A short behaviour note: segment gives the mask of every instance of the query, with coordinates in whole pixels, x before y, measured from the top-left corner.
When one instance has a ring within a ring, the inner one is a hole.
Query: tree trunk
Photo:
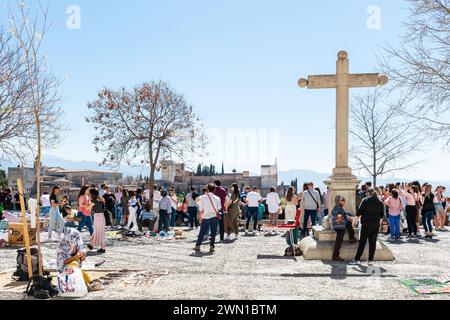
[[[40,203],[41,183],[41,141],[40,122],[39,117],[40,116],[36,115],[37,133],[37,148],[38,146],[36,165],[36,177],[37,189],[36,200]]]

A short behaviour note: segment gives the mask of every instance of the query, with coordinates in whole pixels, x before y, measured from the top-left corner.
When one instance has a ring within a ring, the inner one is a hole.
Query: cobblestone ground
[[[192,250],[198,231],[185,232],[187,239],[169,242],[141,239],[126,241],[108,241],[107,255],[101,256],[90,256],[91,261],[107,260],[99,269],[120,271],[124,269],[140,271],[122,279],[113,281],[102,291],[90,294],[84,299],[192,299],[196,300],[235,299],[271,299],[294,300],[319,299],[400,299],[450,299],[450,295],[418,295],[399,283],[398,278],[431,278],[448,280],[450,261],[450,232],[437,232],[437,236],[434,240],[402,241],[388,244],[397,259],[393,262],[380,262],[376,265],[381,268],[381,276],[367,276],[367,267],[350,266],[344,263],[335,263],[316,261],[306,261],[301,257],[283,257],[286,241],[281,236],[271,237],[260,236],[252,237],[241,236],[238,241],[228,244],[217,244],[215,255],[204,254],[195,255]],[[15,249],[0,250],[0,272],[15,267]],[[44,243],[43,248],[44,259],[54,258],[56,243]],[[22,299],[22,294],[0,292],[0,299]],[[209,248],[206,244],[202,249],[206,252]],[[379,237],[385,242],[384,235]]]

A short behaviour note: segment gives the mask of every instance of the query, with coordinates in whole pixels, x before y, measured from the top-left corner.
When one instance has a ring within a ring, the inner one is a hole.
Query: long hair
[[[233,194],[238,198],[240,198],[240,192],[239,187],[237,183],[233,183],[232,186],[233,190]]]
[[[293,199],[295,191],[295,188],[291,186],[288,190],[286,196],[286,200],[289,202],[291,202]]]
[[[390,192],[392,193],[392,197],[397,200],[398,198],[399,200],[399,191],[396,189],[394,189]]]
[[[58,186],[54,186],[52,189],[51,195],[52,193],[52,195],[57,193],[55,192],[61,189],[60,188],[59,186]]]
[[[88,191],[89,187],[90,186],[84,185],[86,186],[83,186],[80,190],[78,197],[79,199],[80,197],[85,195],[87,189]]]
[[[103,203],[105,203],[105,202],[104,198],[99,195],[99,191],[96,189],[93,188],[89,190],[90,196],[92,201],[93,201],[97,200]]]

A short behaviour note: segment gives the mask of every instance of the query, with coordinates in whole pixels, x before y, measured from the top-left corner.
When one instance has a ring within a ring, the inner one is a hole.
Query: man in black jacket
[[[352,264],[360,265],[361,264],[360,260],[364,252],[368,240],[369,242],[369,266],[374,260],[378,235],[380,227],[380,223],[384,216],[384,205],[373,188],[372,188],[367,191],[368,197],[363,200],[357,212],[357,216],[360,217],[362,226],[359,247],[355,258],[352,262]]]

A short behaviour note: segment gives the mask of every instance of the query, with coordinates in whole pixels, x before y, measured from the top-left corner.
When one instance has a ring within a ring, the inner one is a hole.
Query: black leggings
[[[416,225],[417,217],[417,210],[416,206],[406,206],[405,210],[407,215],[408,232],[410,236],[411,234],[417,235],[418,230],[417,229],[417,223]]]

